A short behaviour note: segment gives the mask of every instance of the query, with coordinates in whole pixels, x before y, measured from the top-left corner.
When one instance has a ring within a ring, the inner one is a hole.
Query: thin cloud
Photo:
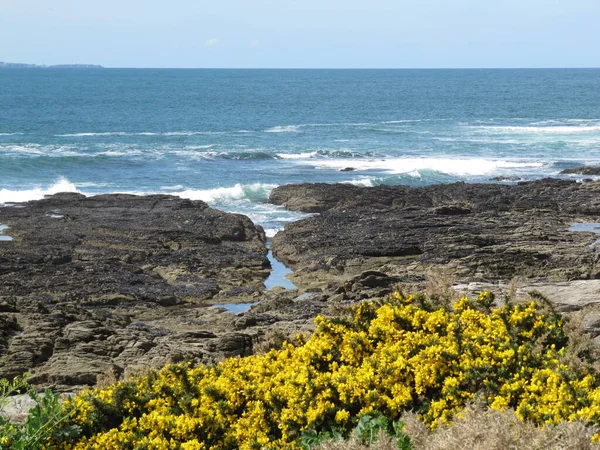
[[[255,39],[250,41],[250,48],[258,48],[260,45],[260,41]]]
[[[207,48],[212,48],[216,47],[219,43],[219,40],[215,38],[211,38],[207,40],[206,39],[204,46]]]

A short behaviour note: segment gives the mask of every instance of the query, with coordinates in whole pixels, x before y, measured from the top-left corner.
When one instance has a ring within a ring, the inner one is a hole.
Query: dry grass
[[[368,445],[361,444],[356,438],[351,438],[347,440],[342,440],[342,439],[324,443],[316,447],[316,450],[399,450],[395,440],[384,433],[380,432],[375,443]]]
[[[264,334],[258,338],[258,342],[253,345],[253,352],[256,354],[263,354],[273,349],[281,349],[284,342],[287,341],[289,342],[293,337],[287,332],[282,329],[275,327],[268,329]]]
[[[406,425],[406,432],[411,437],[415,450],[448,450],[452,449],[489,450],[574,450],[600,449],[600,445],[590,443],[592,435],[599,430],[584,425],[580,422],[562,423],[555,426],[538,427],[530,423],[520,421],[512,410],[498,411],[487,409],[481,405],[471,405],[464,410],[462,417],[455,420],[450,424],[439,428],[434,432],[429,432],[423,423],[419,421],[415,414],[405,413],[402,419]]]
[[[582,422],[563,423],[554,426],[540,427],[519,420],[512,410],[499,411],[491,410],[479,404],[467,406],[462,415],[448,425],[438,428],[432,433],[414,413],[405,413],[401,419],[406,425],[405,430],[411,439],[415,450],[586,450],[599,450],[600,444],[591,444],[591,437],[598,429],[587,427]],[[316,447],[317,450],[398,450],[397,444],[394,439],[381,432],[376,442],[370,445],[364,445],[353,438],[328,442]]]
[[[98,376],[96,382],[96,388],[101,389],[105,389],[114,384],[118,382],[119,378],[119,374],[118,370],[114,367],[110,367],[105,373]]]
[[[569,344],[566,349],[562,362],[577,370],[581,371],[590,368],[596,371],[600,371],[600,349],[589,334],[585,332],[585,317],[591,312],[598,312],[599,306],[591,306],[578,311],[564,316],[565,318],[564,330],[569,340]]]
[[[426,274],[426,283],[425,294],[432,299],[436,299],[440,302],[440,306],[448,307],[452,301],[458,298],[458,294],[454,291],[453,286],[456,280],[456,274],[451,268],[432,268]]]
[[[122,379],[127,380],[132,378],[143,377],[148,375],[153,372],[155,372],[158,368],[154,368],[149,365],[145,364],[137,364],[135,365],[131,365],[126,367],[123,374]]]

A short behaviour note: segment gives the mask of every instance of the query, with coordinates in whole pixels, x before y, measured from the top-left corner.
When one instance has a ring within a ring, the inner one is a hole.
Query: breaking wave
[[[293,125],[290,125],[286,126],[278,126],[265,130],[266,133],[295,133],[299,132],[299,126]]]
[[[178,192],[171,193],[182,198],[187,198],[193,200],[201,200],[208,203],[238,200],[249,200],[253,202],[263,202],[267,200],[270,193],[277,185],[271,184],[256,183],[247,185],[237,184],[232,187],[223,187],[203,190],[195,189],[189,189]]]
[[[65,178],[61,178],[47,188],[38,187],[24,190],[18,190],[0,189],[0,204],[13,203],[18,203],[42,199],[47,195],[51,195],[62,192],[79,192],[74,184]]]

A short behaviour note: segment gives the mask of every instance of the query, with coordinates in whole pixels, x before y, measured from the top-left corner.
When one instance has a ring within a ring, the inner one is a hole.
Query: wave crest
[[[596,132],[600,131],[600,124],[588,125],[565,125],[543,126],[479,126],[469,127],[477,131],[507,134],[522,134],[527,133],[550,134],[574,134]]]
[[[18,190],[0,189],[0,204],[11,203],[19,203],[42,199],[46,196],[64,192],[79,192],[74,184],[65,178],[61,178],[46,189],[40,187],[26,190]]]
[[[265,130],[266,133],[295,133],[299,132],[299,126],[295,125],[289,125],[285,126],[278,126]]]
[[[468,176],[487,175],[503,169],[536,168],[544,167],[544,163],[532,161],[516,161],[475,158],[389,158],[381,160],[354,160],[352,164],[355,170],[374,170],[387,172],[393,174],[410,174],[416,177],[419,171],[428,170],[458,176]],[[335,159],[336,160],[314,160],[305,163],[320,169],[339,170],[347,166],[348,161]]]
[[[248,200],[254,202],[263,202],[267,200],[270,193],[277,185],[273,184],[254,183],[249,185],[236,184],[235,186],[209,189],[204,190],[190,189],[178,192],[173,192],[172,194],[183,198],[187,198],[193,200],[201,200],[210,203],[237,200]]]

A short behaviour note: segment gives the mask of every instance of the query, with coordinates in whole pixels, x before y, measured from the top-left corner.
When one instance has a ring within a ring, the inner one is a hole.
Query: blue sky
[[[73,0],[0,0],[0,60],[44,64],[75,63],[94,63],[112,67],[193,67],[370,68],[530,67],[600,67],[600,0],[253,0],[107,0],[95,1]]]

